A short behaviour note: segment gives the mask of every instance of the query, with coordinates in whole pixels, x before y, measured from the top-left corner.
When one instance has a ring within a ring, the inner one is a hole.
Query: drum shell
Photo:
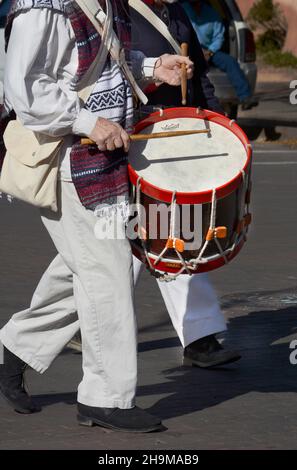
[[[240,219],[240,208],[243,203],[242,199],[245,192],[242,186],[227,196],[218,200],[217,203],[215,223],[216,227],[223,226],[227,228],[227,238],[219,240],[224,251],[232,246],[236,233],[236,229]],[[162,234],[163,238],[160,237],[161,229],[160,222],[161,224],[159,213],[157,220],[150,220],[147,216],[144,226],[146,235],[148,234],[148,239],[144,241],[148,252],[158,256],[162,252],[165,247],[170,234],[169,231],[163,229]],[[195,249],[186,249],[183,253],[184,259],[188,261],[197,258],[205,242],[210,223],[212,204],[210,203],[201,204],[202,211],[201,212],[201,233],[197,234],[202,241],[200,246]],[[185,241],[187,246],[191,240],[187,240],[183,235],[183,228],[188,227],[191,232],[194,226],[195,205],[189,205],[185,215],[190,215],[190,220],[185,220],[182,205],[178,205],[178,209],[181,215],[179,222],[179,231],[177,226],[177,232],[181,239]],[[150,205],[154,205],[158,207],[164,204],[168,209],[171,205],[155,199],[142,193],[140,202],[144,209],[146,214],[150,214]],[[204,254],[205,258],[217,254],[218,250],[215,240],[210,242]],[[178,260],[178,256],[174,249],[168,249],[165,257],[173,260]],[[141,244],[140,240],[136,239],[132,243],[140,248]],[[150,233],[157,233],[157,238],[153,239],[149,237]],[[169,210],[168,221],[169,228],[172,215]]]

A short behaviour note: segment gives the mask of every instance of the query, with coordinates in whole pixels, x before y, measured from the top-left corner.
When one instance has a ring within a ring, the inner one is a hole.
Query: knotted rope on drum
[[[171,202],[171,212],[170,223],[169,238],[166,245],[158,257],[152,262],[145,243],[143,235],[143,230],[141,216],[142,212],[141,199],[141,182],[143,178],[139,177],[137,180],[136,189],[136,199],[137,221],[137,234],[141,244],[150,272],[161,281],[169,282],[174,280],[185,271],[190,275],[192,274],[186,263],[186,262],[180,253],[177,246],[176,247],[177,242],[182,242],[176,236],[176,190],[173,194]],[[157,271],[157,265],[163,258],[169,248],[173,248],[175,251],[182,265],[181,269],[177,273],[173,274]],[[168,242],[172,240],[172,246]]]
[[[171,212],[169,238],[163,250],[152,263],[151,258],[152,254],[148,253],[146,246],[143,240],[143,235],[141,231],[141,220],[139,218],[138,229],[138,236],[141,241],[142,247],[146,257],[150,271],[154,275],[161,281],[169,282],[177,279],[182,274],[185,272],[191,276],[193,271],[197,271],[198,265],[208,263],[210,258],[204,257],[206,251],[211,241],[214,241],[218,249],[219,253],[216,257],[221,256],[227,265],[229,262],[228,258],[233,252],[242,239],[242,237],[246,237],[247,232],[251,219],[249,211],[249,202],[250,204],[249,194],[251,189],[249,180],[247,189],[245,184],[247,175],[243,169],[242,174],[243,186],[242,191],[246,191],[247,196],[244,202],[239,208],[239,226],[232,246],[224,250],[219,240],[227,237],[227,227],[216,227],[217,203],[217,195],[215,187],[212,191],[212,197],[210,223],[206,238],[198,257],[197,258],[186,261],[181,253],[184,250],[176,245],[185,242],[176,237],[176,211],[177,207],[176,196],[176,190],[173,194],[171,202]],[[174,249],[177,256],[181,264],[181,268],[176,274],[166,273],[161,273],[157,271],[157,266],[160,261],[168,262],[168,260],[164,260],[164,256],[169,249]],[[141,176],[137,181],[137,185],[136,204],[139,217],[141,213],[140,197],[141,195]],[[239,201],[243,200],[239,197]]]
[[[170,249],[174,249],[174,250],[182,265],[182,267],[178,273],[174,274],[175,275],[166,273],[166,281],[174,280],[181,274],[185,271],[191,276],[191,272],[187,265],[185,260],[181,254],[181,252],[184,248],[184,241],[176,237],[176,213],[177,209],[176,196],[177,191],[174,191],[172,197],[171,204],[170,209],[171,207],[170,228],[169,233],[169,237],[166,244],[164,248],[157,258],[154,262],[154,268],[161,261],[166,253]],[[178,243],[181,246],[177,246]]]
[[[217,200],[215,187],[212,192],[212,196],[211,213],[209,229],[203,246],[197,258],[190,261],[192,268],[190,269],[196,270],[198,265],[207,263],[209,259],[203,257],[210,243],[213,239],[216,244],[220,254],[223,258],[226,265],[229,262],[227,256],[229,250],[224,251],[218,238],[226,238],[227,234],[227,230],[226,227],[216,227]]]

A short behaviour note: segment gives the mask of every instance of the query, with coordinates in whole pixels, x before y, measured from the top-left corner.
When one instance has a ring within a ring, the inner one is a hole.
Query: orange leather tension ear
[[[228,233],[227,227],[221,226],[222,227],[217,227],[215,230],[215,235],[214,235],[216,238],[223,239],[227,237],[227,233]]]
[[[171,249],[175,248],[177,251],[181,253],[184,252],[185,248],[185,244],[183,240],[179,239],[174,239],[170,238],[167,240],[166,247],[166,248]]]
[[[166,246],[166,248],[171,249],[173,248],[173,243],[174,243],[173,239],[169,238],[167,241]]]
[[[183,253],[185,249],[185,244],[183,240],[179,239],[175,239],[174,242],[175,242],[174,244],[175,248],[179,253]]]
[[[227,237],[227,232],[228,234],[227,227],[221,226],[223,227],[217,227],[214,229],[209,229],[209,230],[206,236],[206,240],[209,241],[214,240],[212,239],[217,238],[222,239]]]

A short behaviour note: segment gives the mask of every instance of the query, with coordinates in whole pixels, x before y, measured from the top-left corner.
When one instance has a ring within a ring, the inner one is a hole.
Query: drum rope
[[[217,201],[216,194],[216,190],[214,187],[212,195],[212,203],[211,214],[210,225],[210,229],[215,229],[216,217]]]
[[[177,208],[176,199],[176,191],[174,191],[172,196],[171,205],[170,230],[169,228],[169,239],[173,241],[173,247],[182,265],[182,267],[180,271],[174,275],[170,275],[167,273],[166,279],[167,283],[169,280],[174,280],[181,274],[186,270],[189,275],[192,274],[187,265],[183,257],[179,252],[176,247],[176,206]],[[167,243],[162,251],[154,262],[155,267],[162,259],[165,254],[169,249]]]
[[[156,277],[161,281],[165,282],[169,282],[176,279],[176,277],[184,271],[184,268],[182,268],[181,272],[171,276],[167,273],[160,273],[156,271],[155,267],[166,251],[167,247],[163,250],[164,251],[160,254],[158,259],[154,261],[154,264],[152,264],[146,245],[145,245],[141,231],[141,215],[142,211],[141,206],[141,185],[142,177],[138,177],[136,187],[136,205],[138,221],[137,234],[140,240],[142,248],[144,252],[150,273]]]
[[[175,230],[175,211],[176,203],[175,205],[176,195],[176,191],[174,191],[172,196],[171,203],[171,215],[170,219],[169,238],[173,240],[174,240]],[[165,253],[166,253],[168,249],[167,242],[166,245],[157,258],[154,262],[154,266],[156,266],[162,259]]]
[[[181,254],[177,249],[176,244],[176,206],[177,208],[176,199],[176,195],[177,191],[174,191],[172,196],[171,207],[171,222],[170,233],[170,237],[173,241],[173,246],[175,251],[183,266],[183,268],[180,273],[181,275],[185,269],[190,276],[192,273],[188,268],[186,262]]]
[[[210,225],[209,229],[213,230],[215,229],[216,213],[217,206],[216,189],[214,188],[212,192],[212,201],[211,212]],[[194,264],[194,269],[196,269],[198,264],[202,264],[206,262],[203,260],[203,256],[209,244],[209,240],[206,240],[197,258],[190,261]]]
[[[136,192],[136,206],[138,214],[138,228],[137,233],[141,243],[147,262],[149,271],[162,282],[169,282],[175,280],[186,271],[188,275],[193,275],[192,271],[197,271],[198,264],[208,264],[209,258],[203,258],[211,240],[215,242],[219,252],[214,259],[219,258],[219,253],[227,265],[229,262],[228,256],[232,254],[243,238],[246,238],[248,230],[248,223],[243,225],[242,230],[237,230],[232,246],[224,250],[219,239],[223,238],[216,232],[217,201],[217,195],[216,188],[213,189],[212,194],[211,211],[209,231],[212,231],[212,237],[207,237],[197,258],[186,261],[175,243],[180,240],[176,238],[176,209],[177,211],[176,191],[173,192],[171,203],[171,212],[169,232],[169,238],[162,252],[157,256],[155,260],[152,260],[152,253],[148,252],[145,240],[143,237],[141,221],[141,184],[142,176],[137,179]],[[180,270],[174,274],[170,273],[157,271],[157,265],[161,260],[167,262],[164,258],[165,253],[171,248],[173,248],[182,266]],[[245,197],[242,204],[242,192],[238,197],[238,201],[239,205],[238,210],[239,222],[244,222],[245,216],[249,215],[249,209],[250,203],[249,198]],[[243,170],[241,171],[243,184],[242,191],[246,193],[251,191],[251,175]],[[248,184],[245,183],[248,177]],[[169,240],[172,242],[170,245]]]
[[[170,228],[170,233],[169,237],[174,241],[174,248],[175,246],[175,233],[176,215],[176,191],[174,191],[172,196],[171,205],[171,209]]]

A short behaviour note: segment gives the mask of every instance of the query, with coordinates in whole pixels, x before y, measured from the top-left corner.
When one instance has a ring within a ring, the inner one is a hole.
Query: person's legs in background
[[[230,55],[220,51],[217,51],[211,58],[211,63],[220,70],[226,73],[229,79],[235,90],[240,102],[243,106],[243,109],[249,109],[250,105],[254,106],[256,104],[256,100],[252,104],[252,94],[250,86],[248,81],[240,67],[239,63],[235,58]]]
[[[159,281],[158,284],[171,320],[184,349],[184,364],[206,368],[221,365],[239,360],[241,356],[238,352],[225,350],[217,340],[215,335],[226,330],[226,323],[218,301],[217,296],[207,274],[201,274],[190,276],[185,274],[180,276],[174,281],[168,283]],[[133,256],[134,279],[135,285],[145,265]]]

